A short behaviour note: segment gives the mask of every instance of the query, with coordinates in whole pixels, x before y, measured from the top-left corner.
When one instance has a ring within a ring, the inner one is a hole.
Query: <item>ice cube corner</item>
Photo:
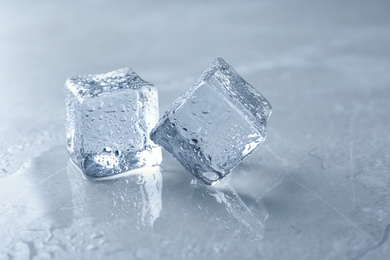
[[[239,163],[263,143],[266,137],[266,126],[272,110],[270,103],[255,89],[250,85],[228,64],[222,59],[218,57],[203,74],[198,82],[192,87],[169,108],[152,131],[151,139],[162,146],[176,158],[187,170],[207,184],[213,185],[222,179]]]
[[[132,70],[128,68],[123,68],[104,74],[84,75],[67,78],[64,89],[66,100],[66,134],[68,151],[73,162],[83,173],[85,177],[92,179],[100,179],[109,178],[134,169],[158,165],[161,161],[161,148],[152,142],[148,136],[158,120],[158,93],[154,85],[142,79]]]

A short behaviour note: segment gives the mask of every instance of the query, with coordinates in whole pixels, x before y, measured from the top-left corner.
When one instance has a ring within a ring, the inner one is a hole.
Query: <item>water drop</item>
[[[184,141],[181,146],[182,150],[185,150],[189,148],[189,143],[185,141]]]
[[[166,134],[168,138],[170,138],[174,137],[177,133],[175,129],[171,128],[169,128],[168,130],[167,128]]]
[[[112,149],[109,147],[105,147],[103,150],[104,153],[111,153]]]
[[[219,179],[219,175],[217,173],[213,172],[203,172],[201,173],[203,177],[204,178],[209,181],[213,182],[218,180]]]
[[[89,106],[85,109],[89,112],[91,112],[95,111],[95,106]]]
[[[191,172],[196,175],[201,172],[202,172],[202,167],[199,165],[197,164],[192,168]]]

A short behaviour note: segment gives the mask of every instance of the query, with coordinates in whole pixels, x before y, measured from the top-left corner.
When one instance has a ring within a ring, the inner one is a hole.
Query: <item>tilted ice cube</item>
[[[230,170],[262,144],[266,137],[266,125],[271,113],[271,105],[266,99],[236,73],[223,59],[219,58],[213,62],[198,82],[181,97],[177,99],[173,105],[165,114],[151,134],[152,140],[161,145],[178,159],[188,171],[208,184],[213,184],[221,180]]]
[[[156,88],[150,83],[143,80],[134,72],[130,69],[124,68],[104,74],[77,76],[67,79],[65,86],[67,118],[66,126],[67,142],[67,147],[73,162],[79,167],[86,177],[95,178],[104,178],[142,167],[158,165],[161,161],[161,149],[150,140],[149,135],[158,120],[158,97]]]

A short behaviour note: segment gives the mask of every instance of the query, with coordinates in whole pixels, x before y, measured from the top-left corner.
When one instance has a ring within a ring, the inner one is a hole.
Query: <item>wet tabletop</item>
[[[390,7],[389,1],[182,1],[178,2],[84,1],[53,2],[49,1],[0,1],[0,259],[291,259],[388,259],[390,252]],[[123,67],[131,67],[143,78],[154,83],[159,90],[160,110],[161,115],[177,97],[193,84],[212,61],[221,56],[269,100],[273,107],[265,144],[233,170],[221,185],[213,187],[200,186],[169,153],[164,152],[161,166],[118,179],[104,182],[85,181],[69,161],[65,145],[64,128],[65,115],[63,87],[66,78],[77,74],[102,73]]]

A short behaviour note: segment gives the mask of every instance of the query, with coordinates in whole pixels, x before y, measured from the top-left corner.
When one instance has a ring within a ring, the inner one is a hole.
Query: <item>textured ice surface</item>
[[[104,74],[80,76],[69,78],[65,85],[67,116],[66,130],[68,150],[74,163],[78,166],[87,177],[98,178],[107,177],[142,167],[153,166],[161,163],[161,149],[151,142],[149,138],[149,133],[158,120],[158,100],[156,88],[150,83],[143,80],[134,72],[130,69],[124,68]]]
[[[206,71],[195,85],[181,97],[175,103],[165,114],[151,134],[152,140],[163,146],[179,160],[188,171],[208,184],[212,184],[222,179],[235,166],[263,143],[266,137],[266,127],[267,121],[271,114],[271,105],[265,98],[236,73],[233,68],[219,57]]]

